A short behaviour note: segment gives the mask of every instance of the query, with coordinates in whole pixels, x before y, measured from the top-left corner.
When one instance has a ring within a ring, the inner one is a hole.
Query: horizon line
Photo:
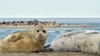
[[[84,18],[82,17],[0,17],[0,19],[3,18]],[[100,17],[83,17],[86,18],[100,18]]]

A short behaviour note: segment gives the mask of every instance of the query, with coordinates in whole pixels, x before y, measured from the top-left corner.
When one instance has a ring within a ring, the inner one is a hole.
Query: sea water
[[[49,43],[55,38],[59,35],[66,32],[77,31],[89,31],[100,32],[100,28],[49,28],[48,31],[48,37],[46,43],[47,45]],[[15,32],[20,31],[29,30],[29,28],[23,28],[25,29],[19,28],[14,29],[10,28],[11,29],[0,29],[0,37],[1,39],[10,34]]]

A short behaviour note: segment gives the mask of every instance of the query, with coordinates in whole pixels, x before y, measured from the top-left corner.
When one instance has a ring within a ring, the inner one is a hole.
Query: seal
[[[5,53],[27,53],[41,51],[44,45],[47,38],[47,28],[46,27],[42,25],[37,25],[39,26],[34,27],[34,29],[25,31],[21,31],[13,33],[9,35],[2,40],[0,40],[0,52]]]
[[[90,37],[91,39],[91,35],[92,36],[100,33],[96,32],[92,32],[84,31],[73,31],[75,32],[71,31],[73,32],[69,32],[61,34],[54,39],[49,45],[44,46],[44,49],[42,50],[47,51],[49,52],[52,51],[60,52],[58,51],[63,52],[78,52],[82,51],[83,48],[84,50],[84,45],[83,45],[86,40]]]

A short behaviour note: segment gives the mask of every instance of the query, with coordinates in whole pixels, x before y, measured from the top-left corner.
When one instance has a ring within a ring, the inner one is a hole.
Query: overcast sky
[[[70,18],[68,17],[74,18],[74,17],[78,18],[76,17],[81,18],[79,17],[84,18],[93,18],[91,17],[96,18],[100,18],[100,0],[0,0],[0,17],[33,17],[37,18],[36,17],[40,18],[43,17],[41,18],[48,17],[58,17],[56,18],[62,17],[60,18],[65,17]]]

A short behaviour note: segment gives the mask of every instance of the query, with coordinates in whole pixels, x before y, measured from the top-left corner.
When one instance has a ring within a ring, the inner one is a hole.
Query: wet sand
[[[99,55],[91,54],[84,54],[80,52],[46,52],[42,53],[0,53],[0,56],[97,56]]]

